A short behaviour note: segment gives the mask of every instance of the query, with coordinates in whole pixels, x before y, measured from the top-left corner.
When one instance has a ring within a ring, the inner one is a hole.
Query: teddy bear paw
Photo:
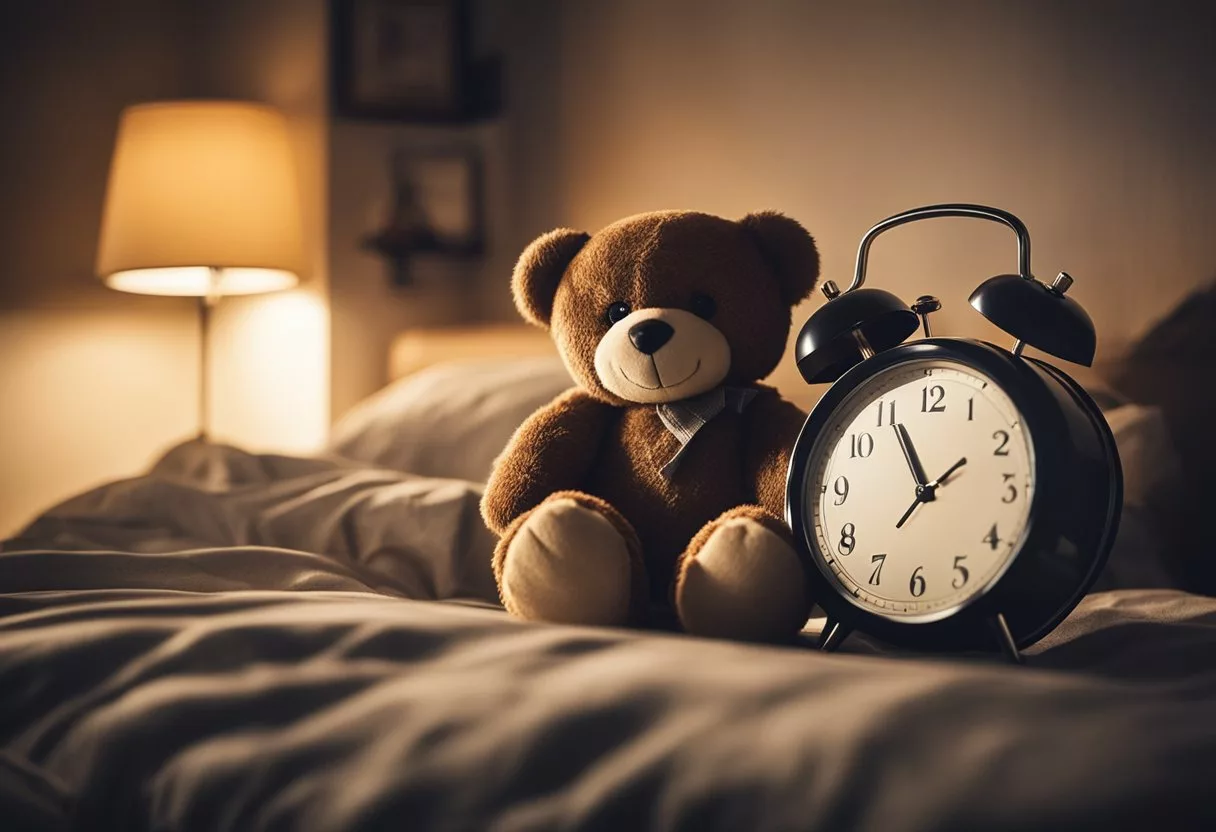
[[[593,625],[624,625],[630,616],[631,566],[625,539],[603,514],[572,499],[549,500],[535,509],[519,528],[508,545],[503,563],[501,590],[505,606],[519,617],[552,622]]]
[[[697,551],[688,553],[676,589],[677,612],[686,631],[696,635],[731,638],[750,641],[788,641],[807,621],[809,606],[804,586],[805,578],[798,555],[787,541],[761,523],[749,518],[737,517],[722,521]]]

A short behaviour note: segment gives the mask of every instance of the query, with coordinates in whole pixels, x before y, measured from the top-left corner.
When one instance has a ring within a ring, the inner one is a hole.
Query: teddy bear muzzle
[[[669,308],[647,308],[634,311],[614,324],[602,338],[595,352],[595,372],[606,390],[624,400],[637,403],[654,404],[676,401],[704,393],[722,383],[730,369],[731,351],[725,336],[709,322],[686,310]]]

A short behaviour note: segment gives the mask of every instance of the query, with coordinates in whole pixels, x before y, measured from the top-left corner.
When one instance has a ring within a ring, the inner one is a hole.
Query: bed
[[[1216,600],[1188,589],[1166,540],[1160,495],[1179,486],[1181,463],[1161,408],[1111,398],[1109,415],[1128,466],[1137,466],[1119,542],[1103,582],[1054,633],[1028,651],[1028,667],[1010,667],[987,655],[953,657],[904,654],[854,635],[835,656],[814,651],[815,617],[798,645],[765,648],[661,633],[530,624],[511,619],[497,605],[488,563],[493,542],[477,515],[482,480],[514,423],[569,382],[543,341],[516,334],[509,352],[435,365],[415,333],[393,349],[397,380],[339,422],[328,454],[304,460],[191,441],[171,450],[144,475],[104,486],[52,508],[0,548],[0,826],[6,829],[443,829],[685,829],[689,830],[1211,828],[1216,824]]]

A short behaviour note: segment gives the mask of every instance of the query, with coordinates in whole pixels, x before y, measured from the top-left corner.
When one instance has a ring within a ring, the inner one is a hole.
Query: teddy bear
[[[549,331],[575,385],[522,423],[495,463],[480,505],[486,524],[499,538],[491,564],[506,610],[525,619],[591,625],[644,626],[664,618],[691,634],[751,641],[780,641],[792,638],[806,622],[811,605],[802,563],[783,517],[788,459],[806,414],[760,381],[775,368],[785,351],[793,307],[810,294],[820,273],[815,240],[797,221],[775,212],[752,213],[737,221],[691,211],[661,211],[627,217],[593,234],[560,228],[535,239],[522,253],[512,275],[512,294],[523,319]]]

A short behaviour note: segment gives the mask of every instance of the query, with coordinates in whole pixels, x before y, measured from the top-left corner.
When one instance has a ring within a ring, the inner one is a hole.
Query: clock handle
[[[1018,217],[1001,209],[976,204],[960,203],[947,203],[914,208],[889,217],[876,224],[863,236],[858,249],[854,278],[846,292],[860,288],[864,283],[870,245],[877,236],[890,229],[913,221],[943,217],[956,217],[984,219],[1004,224],[1014,231],[1017,237],[1018,249],[1018,276],[1031,280],[1030,263],[1030,238],[1027,228]]]
[[[826,652],[834,652],[852,631],[841,622],[828,618],[823,629],[820,634],[818,645],[819,650]]]
[[[864,284],[869,249],[874,239],[886,230],[918,220],[942,217],[968,217],[998,222],[1010,228],[1017,236],[1018,256],[1017,274],[996,275],[983,282],[969,297],[970,304],[993,323],[1016,338],[1013,353],[1017,356],[1027,344],[1057,357],[1086,366],[1092,365],[1096,348],[1096,335],[1092,321],[1082,307],[1066,293],[1074,282],[1071,276],[1062,271],[1050,286],[1035,279],[1030,271],[1030,238],[1026,226],[1013,214],[998,208],[968,203],[948,203],[914,208],[887,218],[874,225],[863,237],[859,245],[853,281],[846,291],[838,294],[837,300],[845,298]]]

